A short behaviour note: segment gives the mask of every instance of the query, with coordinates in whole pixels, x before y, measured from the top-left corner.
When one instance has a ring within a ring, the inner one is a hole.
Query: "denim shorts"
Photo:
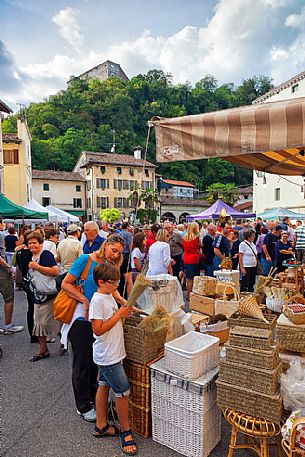
[[[112,365],[104,366],[98,365],[98,386],[108,386],[112,388],[116,397],[121,397],[128,396],[130,392],[130,388],[128,380],[125,372],[123,366],[122,361]]]
[[[196,276],[199,276],[200,274],[199,263],[197,264],[184,264],[184,269],[186,276],[187,279],[192,279]]]

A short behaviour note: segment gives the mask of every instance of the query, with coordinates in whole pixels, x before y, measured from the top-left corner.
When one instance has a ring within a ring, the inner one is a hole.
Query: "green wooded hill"
[[[105,152],[111,149],[113,142],[113,129],[115,133],[116,153],[130,153],[138,143],[144,148],[147,134],[147,121],[153,116],[173,117],[219,110],[249,104],[256,98],[272,88],[272,80],[264,76],[255,76],[244,81],[238,87],[231,83],[220,85],[213,76],[207,75],[193,86],[189,83],[173,85],[171,76],[159,70],[152,70],[145,74],[141,74],[126,82],[114,77],[105,81],[93,80],[88,82],[77,78],[72,78],[66,89],[50,96],[40,103],[31,103],[26,110],[26,116],[32,137],[32,161],[34,169],[72,170],[82,150],[88,150]],[[252,172],[219,159],[202,160],[159,165],[158,171],[164,178],[182,179],[198,185],[202,189],[215,182],[232,183],[243,185],[252,183]],[[12,116],[3,122],[3,132],[16,132],[16,118]],[[155,147],[154,132],[152,131],[148,152],[148,160],[155,162]]]

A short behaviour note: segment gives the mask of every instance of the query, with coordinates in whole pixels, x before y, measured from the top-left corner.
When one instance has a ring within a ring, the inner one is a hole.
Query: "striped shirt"
[[[297,227],[295,231],[296,241],[295,249],[305,249],[305,226],[303,225],[298,227]]]

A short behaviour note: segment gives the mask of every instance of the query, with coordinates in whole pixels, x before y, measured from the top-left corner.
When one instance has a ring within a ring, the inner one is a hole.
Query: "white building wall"
[[[263,181],[262,173],[253,172],[253,209],[256,213],[260,213],[266,210],[278,207],[283,207],[298,212],[304,213],[305,203],[304,192],[300,192],[300,186],[304,184],[303,178],[298,176],[286,176],[282,178],[278,175],[265,173],[266,183],[264,186]],[[305,96],[305,78],[297,82],[299,89],[292,93],[292,88],[294,85],[286,88],[268,98],[265,102],[272,102],[296,98],[303,97]],[[276,192],[275,189],[279,189],[280,199],[276,200],[275,196]]]

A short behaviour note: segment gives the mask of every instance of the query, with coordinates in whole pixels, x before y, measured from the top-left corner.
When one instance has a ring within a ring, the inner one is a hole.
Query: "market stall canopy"
[[[256,216],[261,218],[264,220],[278,220],[287,217],[298,220],[299,219],[305,219],[305,214],[298,213],[287,209],[279,207],[280,208],[274,208],[272,209],[259,214]]]
[[[305,97],[296,99],[240,107],[221,111],[174,118],[167,118],[153,117],[148,124],[155,127],[156,141],[156,154],[158,162],[166,162],[205,159],[216,157],[222,158],[241,166],[270,173],[286,175],[304,175],[305,171]]]
[[[53,212],[59,216],[62,220],[59,222],[79,222],[79,217],[73,215],[52,205],[48,205],[47,208],[49,210]]]
[[[4,218],[8,218],[15,219],[19,218],[26,219],[33,219],[38,220],[36,219],[48,220],[48,213],[45,211],[34,211],[22,206],[17,205],[12,202],[2,194],[0,194],[0,216]]]
[[[219,219],[221,211],[225,209],[227,216],[232,216],[232,218],[252,218],[256,216],[255,213],[243,213],[236,210],[225,203],[219,198],[212,206],[199,214],[186,216],[187,221],[191,221],[209,219]]]
[[[38,202],[34,199],[32,199],[27,203],[26,203],[25,207],[31,210],[36,211],[43,211],[47,212],[49,221],[54,223],[59,222],[61,222],[60,217],[59,219],[58,215],[51,211],[46,207],[44,207]]]

